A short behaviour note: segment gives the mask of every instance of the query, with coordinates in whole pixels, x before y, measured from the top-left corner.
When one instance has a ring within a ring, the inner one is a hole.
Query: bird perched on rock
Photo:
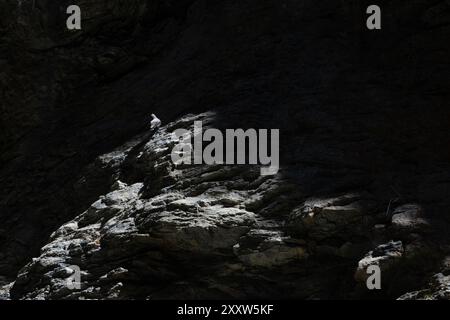
[[[152,119],[150,123],[150,127],[151,131],[154,131],[161,126],[161,120],[158,118],[157,118],[155,114],[151,114]]]

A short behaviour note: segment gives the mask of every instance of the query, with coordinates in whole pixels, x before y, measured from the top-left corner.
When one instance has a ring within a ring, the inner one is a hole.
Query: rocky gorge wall
[[[88,298],[112,299],[175,298],[299,298],[303,299],[360,298],[448,298],[449,166],[449,31],[450,8],[446,1],[378,1],[383,10],[383,29],[372,32],[365,27],[365,1],[219,1],[187,0],[77,1],[87,18],[80,33],[69,33],[64,28],[68,1],[1,1],[0,8],[0,281],[8,283],[2,291],[4,297],[37,299]],[[197,166],[174,168],[170,160],[171,130],[190,126],[197,118],[215,128],[280,128],[281,169],[276,176],[260,177],[258,166]],[[383,290],[370,293],[365,287],[366,269],[376,263],[383,271]],[[64,284],[73,264],[82,269],[82,288],[71,292]],[[150,138],[147,133],[150,112],[162,119],[163,127]]]

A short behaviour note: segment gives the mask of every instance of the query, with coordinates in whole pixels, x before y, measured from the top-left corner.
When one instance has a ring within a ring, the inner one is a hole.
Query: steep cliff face
[[[313,298],[448,298],[448,237],[450,197],[449,100],[450,47],[448,43],[450,11],[445,1],[379,2],[383,10],[383,29],[371,32],[365,28],[365,1],[207,1],[119,0],[78,2],[83,11],[83,31],[74,33],[65,30],[65,9],[70,1],[5,1],[0,2],[0,133],[0,277],[0,284],[16,281],[0,290],[0,298],[11,293],[12,298],[252,298],[256,297]],[[197,118],[213,128],[280,128],[281,169],[276,176],[260,177],[258,166],[189,166],[176,169],[170,160],[173,128],[189,128]],[[376,263],[383,270],[383,290],[373,293],[365,289],[366,269]],[[65,286],[74,264],[82,270],[82,287],[71,291]],[[151,112],[155,112],[166,124],[150,137],[147,131]]]
[[[101,153],[108,151],[146,128],[148,113],[156,110],[154,101],[163,100],[159,95],[166,95],[169,88],[167,84],[160,83],[158,79],[168,82],[171,77],[170,73],[165,77],[139,70],[146,61],[146,68],[152,69],[150,59],[164,60],[163,49],[179,31],[178,10],[168,8],[164,9],[165,1],[149,1],[149,13],[139,11],[128,1],[89,1],[82,3],[85,15],[96,17],[87,21],[82,34],[76,35],[64,33],[67,2],[31,1],[13,1],[1,3],[10,7],[1,13],[5,25],[2,31],[2,61],[5,67],[1,72],[2,85],[1,154],[1,178],[2,186],[0,207],[2,223],[0,230],[1,252],[0,273],[14,275],[19,267],[36,252],[55,227],[73,217],[74,212],[83,210],[101,194],[107,191],[109,176],[100,176],[91,185],[78,188],[76,183],[83,167]],[[146,26],[141,33],[133,33],[138,26]],[[155,6],[164,12],[155,17]],[[150,39],[139,41],[139,37],[147,34]],[[164,73],[166,68],[161,64],[159,73]]]

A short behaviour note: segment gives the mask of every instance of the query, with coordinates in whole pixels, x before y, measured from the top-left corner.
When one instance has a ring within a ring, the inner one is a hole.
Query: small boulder
[[[413,233],[422,233],[427,232],[430,228],[430,224],[427,220],[424,215],[424,211],[422,207],[416,204],[405,204],[395,209],[393,213],[392,219],[392,223],[391,227],[395,234],[400,235],[405,235]]]

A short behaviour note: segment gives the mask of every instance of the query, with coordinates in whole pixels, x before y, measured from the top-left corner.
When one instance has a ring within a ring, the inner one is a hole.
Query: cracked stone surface
[[[70,1],[2,0],[0,10],[0,299],[215,299],[219,298],[358,299],[447,299],[450,213],[450,114],[448,106],[450,80],[449,13],[447,1],[412,0],[405,3],[382,1],[384,29],[368,34],[363,17],[369,1],[356,2],[276,0],[209,1],[203,0],[77,0],[87,18],[80,33],[65,32],[65,9]],[[175,143],[171,133],[177,128],[191,128],[195,120],[202,120],[204,128],[280,128],[280,170],[275,176],[260,176],[260,166],[174,165],[169,155]],[[364,285],[368,265],[379,264],[383,272],[382,291],[370,293]],[[149,131],[150,113],[155,113],[164,123],[156,132]],[[69,289],[76,267],[81,270],[81,288]]]

